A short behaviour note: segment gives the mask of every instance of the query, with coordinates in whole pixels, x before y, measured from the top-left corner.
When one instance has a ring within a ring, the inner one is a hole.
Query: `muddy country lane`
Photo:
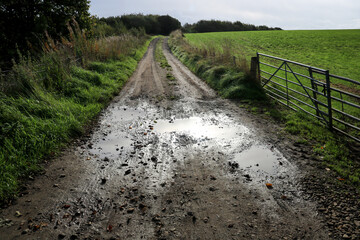
[[[165,56],[172,69],[172,73],[176,80],[170,82],[166,77],[166,72],[155,60],[155,45],[161,40],[157,39],[151,43],[147,53],[139,64],[138,69],[121,92],[101,115],[98,124],[85,140],[79,140],[46,168],[46,173],[28,184],[23,196],[12,206],[2,211],[1,217],[8,220],[0,230],[0,239],[327,239],[328,234],[318,218],[313,204],[303,199],[298,188],[299,171],[294,162],[278,150],[264,128],[259,128],[249,114],[243,112],[234,103],[217,97],[214,91],[195,76],[172,55],[165,39],[161,44]]]

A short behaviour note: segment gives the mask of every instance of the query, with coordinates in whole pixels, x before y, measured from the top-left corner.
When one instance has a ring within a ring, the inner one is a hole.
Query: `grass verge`
[[[176,85],[176,79],[173,75],[172,72],[172,68],[169,64],[165,56],[164,55],[162,48],[162,46],[164,39],[163,37],[160,37],[156,45],[155,56],[155,60],[159,63],[160,67],[164,69],[166,72],[166,76],[169,85]]]
[[[2,80],[2,86],[7,85],[7,91],[0,90],[0,202],[5,203],[16,197],[20,185],[23,180],[36,173],[41,169],[40,163],[47,157],[54,155],[72,138],[82,134],[84,128],[119,91],[135,70],[138,62],[144,54],[150,41],[144,39],[127,49],[126,53],[117,52],[116,56],[109,50],[103,49],[101,61],[88,61],[84,67],[84,61],[78,66],[71,62],[64,66],[68,60],[63,57],[65,51],[49,51],[37,61],[29,59],[13,66],[13,71]],[[44,66],[42,71],[35,71],[40,62]],[[111,57],[105,57],[108,53]]]
[[[225,51],[222,55],[214,56],[204,53],[200,50],[192,47],[184,40],[179,32],[175,32],[170,39],[169,42],[170,47],[174,55],[192,71],[198,76],[203,79],[224,98],[235,99],[243,99],[262,100],[266,99],[265,93],[258,82],[251,76],[246,64],[233,65],[229,53]]]

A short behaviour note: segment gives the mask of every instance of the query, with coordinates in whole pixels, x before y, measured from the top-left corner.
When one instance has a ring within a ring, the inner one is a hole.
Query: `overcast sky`
[[[270,27],[280,27],[287,30],[300,29],[360,29],[360,0],[180,0],[91,0],[91,5],[90,10],[91,14],[101,17],[116,16],[120,16],[124,14],[138,13],[149,14],[170,15],[178,19],[182,24],[189,23],[194,23],[202,19],[209,20],[214,19],[218,20],[239,21],[259,25],[266,25]]]

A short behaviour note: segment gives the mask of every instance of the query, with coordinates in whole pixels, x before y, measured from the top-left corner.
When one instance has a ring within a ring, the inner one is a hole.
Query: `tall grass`
[[[69,29],[71,33],[68,39],[63,38],[59,43],[49,38],[43,45],[43,51],[36,60],[25,56],[20,56],[20,61],[14,64],[10,72],[1,75],[0,84],[0,202],[5,202],[15,197],[21,180],[34,173],[40,169],[39,164],[47,156],[52,156],[72,138],[81,134],[84,126],[100,111],[119,90],[136,68],[138,62],[146,51],[148,43],[147,38],[138,38],[130,35],[126,35],[104,39],[87,39],[75,22]]]

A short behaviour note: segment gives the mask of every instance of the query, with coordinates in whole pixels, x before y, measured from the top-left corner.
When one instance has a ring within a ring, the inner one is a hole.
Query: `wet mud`
[[[172,68],[176,84],[170,84],[166,78],[166,73],[154,59],[156,39],[139,65],[137,70],[121,92],[101,115],[97,124],[86,139],[78,140],[58,158],[47,166],[45,174],[28,183],[23,195],[15,204],[1,211],[0,239],[328,239],[328,233],[322,218],[317,213],[315,203],[304,199],[299,182],[301,172],[291,156],[282,152],[263,128],[259,127],[249,114],[244,112],[233,103],[217,97],[214,91],[195,76],[172,55],[165,39],[162,50]],[[170,96],[177,96],[176,101]]]

